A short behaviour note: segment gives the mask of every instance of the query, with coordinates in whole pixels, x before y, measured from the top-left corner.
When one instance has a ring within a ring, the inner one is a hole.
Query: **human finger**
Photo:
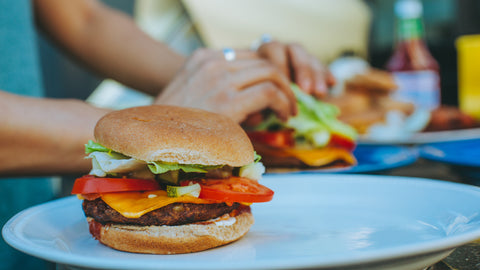
[[[297,44],[291,44],[287,46],[290,59],[293,76],[293,81],[298,84],[300,88],[310,94],[313,92],[314,86],[314,72],[311,65],[312,63],[309,55],[303,48],[303,47]]]
[[[227,70],[233,72],[239,71],[256,67],[266,67],[272,65],[262,59],[240,59],[242,60],[238,60],[227,62],[225,65]]]
[[[327,80],[326,80],[328,87],[334,86],[336,84],[336,80],[334,76],[330,70],[325,71],[327,72]]]
[[[289,64],[289,60],[288,53],[287,49],[285,45],[277,41],[272,41],[267,43],[262,44],[257,50],[257,51],[260,56],[265,58],[278,67],[287,77],[291,79]]]
[[[258,59],[259,57],[254,51],[243,49],[234,49],[235,51],[236,56],[236,60],[253,59]]]
[[[250,127],[255,127],[259,125],[263,122],[264,118],[262,112],[255,112],[248,115],[245,121],[243,121],[242,126],[249,128]]]
[[[233,106],[235,106],[233,110],[238,117],[237,121],[242,122],[246,120],[248,116],[253,113],[261,111],[268,108],[275,112],[278,117],[283,120],[286,121],[291,114],[289,113],[290,103],[289,99],[279,90],[276,84],[267,81],[250,86],[237,93],[234,98]]]
[[[242,60],[249,59],[259,59],[260,57],[254,52],[249,50],[241,49],[225,48],[221,50],[210,49],[206,48],[196,49],[192,54],[192,58],[197,60],[201,62],[209,59],[222,59],[226,61]],[[232,54],[234,55],[232,59],[228,59],[227,54]]]
[[[311,63],[313,82],[313,86],[311,92],[314,96],[318,98],[323,97],[327,94],[328,88],[328,80],[329,82],[328,75],[329,71],[324,68],[320,63],[319,61],[315,59],[311,59]]]
[[[245,69],[235,72],[231,79],[233,84],[236,88],[240,90],[256,84],[269,81],[277,85],[277,90],[283,93],[286,97],[290,104],[289,114],[294,115],[297,113],[297,109],[296,100],[295,96],[290,87],[290,83],[286,77],[275,67],[271,65],[267,65],[265,66],[255,66],[251,68]]]

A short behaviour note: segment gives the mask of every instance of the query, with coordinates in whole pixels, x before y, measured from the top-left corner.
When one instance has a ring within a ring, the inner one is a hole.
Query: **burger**
[[[333,105],[316,99],[300,90],[297,85],[292,85],[292,89],[297,99],[298,109],[297,115],[289,118],[286,122],[280,120],[272,113],[267,112],[260,124],[244,124],[243,126],[252,142],[257,153],[262,156],[262,160],[267,168],[289,167],[306,168],[312,168],[342,166],[342,167],[355,165],[357,161],[352,153],[356,146],[357,133],[354,128],[338,120],[339,109]]]
[[[254,221],[250,208],[250,204],[271,201],[274,192],[258,182],[265,169],[253,149],[251,142],[241,127],[229,118],[201,110],[167,106],[153,105],[125,109],[111,112],[100,119],[94,129],[95,141],[89,141],[86,145],[86,152],[92,161],[92,169],[89,174],[76,179],[71,192],[83,200],[82,207],[89,225],[89,230],[93,237],[103,244],[115,249],[134,253],[173,254],[196,252],[206,250],[238,240],[248,232]]]

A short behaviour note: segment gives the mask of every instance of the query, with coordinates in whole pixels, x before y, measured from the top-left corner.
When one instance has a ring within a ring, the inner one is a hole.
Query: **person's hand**
[[[290,88],[290,83],[287,77],[274,65],[268,61],[259,57],[257,53],[245,50],[243,51],[237,50],[235,59],[231,61],[226,61],[222,52],[208,49],[199,49],[189,58],[180,72],[155,100],[154,104],[164,104],[198,108],[222,114],[230,117],[239,123],[243,122],[250,115],[269,108],[276,113],[279,118],[286,120],[290,115],[295,115],[297,110],[295,97]]]
[[[328,87],[335,85],[335,79],[328,69],[320,63],[320,61],[310,54],[299,44],[286,44],[276,41],[271,41],[262,44],[257,50],[259,55],[267,59],[281,69],[283,73],[287,76],[301,88],[306,92],[318,98],[323,97],[328,94]]]

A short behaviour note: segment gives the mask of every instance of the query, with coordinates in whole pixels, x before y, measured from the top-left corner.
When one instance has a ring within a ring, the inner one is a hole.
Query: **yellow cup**
[[[480,120],[480,35],[466,35],[458,38],[457,37],[456,44],[458,58],[458,92],[459,108],[464,112]]]

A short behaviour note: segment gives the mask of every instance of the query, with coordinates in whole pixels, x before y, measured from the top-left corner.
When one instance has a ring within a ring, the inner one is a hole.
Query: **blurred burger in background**
[[[399,88],[390,72],[380,69],[371,67],[366,61],[359,57],[347,55],[332,62],[329,67],[338,82],[332,90],[331,95],[327,96],[323,101],[333,104],[340,109],[339,119],[355,128],[360,135],[365,135],[370,136],[373,130],[378,126],[394,126],[402,130],[396,133],[407,132],[408,127],[404,127],[405,121],[415,113],[415,107],[413,103],[400,101],[391,97]],[[428,120],[428,115],[422,114],[424,116],[416,127],[417,131],[423,128]],[[389,132],[384,136],[389,136],[396,135]]]
[[[331,63],[329,67],[337,82],[333,88],[330,95],[323,100],[338,107],[340,111],[338,118],[342,121],[352,126],[359,134],[361,139],[368,141],[384,141],[400,139],[407,139],[416,133],[423,132],[452,130],[479,127],[480,123],[470,116],[462,112],[458,107],[442,105],[432,110],[418,108],[412,103],[395,98],[398,86],[391,72],[372,67],[363,59],[359,57],[346,55],[339,58]]]
[[[339,119],[344,122],[354,127],[358,133],[363,134],[368,133],[373,125],[387,122],[387,116],[390,111],[395,111],[406,117],[411,116],[416,109],[412,103],[397,101],[390,96],[396,91],[397,86],[393,78],[390,73],[379,69],[370,68],[363,73],[359,73],[344,81],[343,85],[344,89],[340,95],[331,95],[326,97],[324,101],[335,105],[340,109]]]
[[[289,118],[286,122],[281,121],[272,113],[266,112],[261,123],[251,124],[247,122],[243,126],[252,142],[256,152],[262,156],[262,162],[269,168],[283,168],[287,167],[304,168],[312,168],[346,166],[356,165],[356,160],[352,152],[356,146],[357,133],[354,128],[336,119],[340,112],[336,106],[319,100],[303,92],[296,85],[292,85],[292,89],[297,99],[298,109],[298,115]]]

